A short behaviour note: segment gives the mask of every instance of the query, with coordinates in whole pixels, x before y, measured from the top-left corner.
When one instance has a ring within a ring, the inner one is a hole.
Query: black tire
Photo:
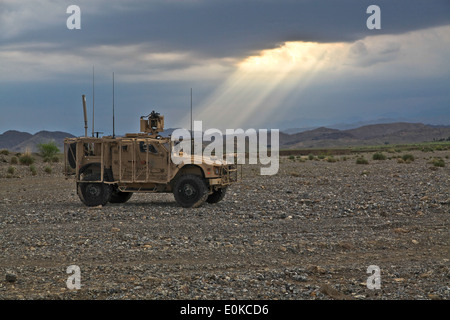
[[[98,182],[94,182],[100,180],[100,174],[88,174],[83,178],[83,182],[78,183],[77,192],[81,201],[86,205],[90,207],[99,206],[103,206],[107,204],[111,197],[112,193],[112,187],[107,184]],[[93,182],[88,182],[92,180]]]
[[[109,201],[111,203],[124,203],[128,201],[131,197],[134,194],[131,192],[125,192],[119,191],[117,187],[114,187],[112,191],[112,194]]]
[[[212,194],[211,193],[205,201],[211,204],[217,203],[223,199],[226,193],[227,187],[224,187],[217,190],[214,190]]]
[[[176,180],[173,191],[175,199],[182,207],[189,208],[195,208],[201,206],[206,200],[208,196],[208,189],[205,182],[203,178],[197,175],[182,175]]]

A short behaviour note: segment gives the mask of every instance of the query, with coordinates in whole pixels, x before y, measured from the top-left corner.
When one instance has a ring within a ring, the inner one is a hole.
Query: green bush
[[[27,152],[26,153],[20,156],[19,158],[19,162],[24,165],[30,165],[34,163],[34,159],[31,155],[31,153]]]
[[[44,171],[49,174],[52,173],[52,168],[48,166],[44,168]]]
[[[378,152],[374,154],[373,155],[373,160],[386,160],[386,156],[382,153]]]
[[[11,157],[10,162],[12,164],[18,164],[18,158],[16,156],[12,156],[14,157]]]
[[[308,157],[309,160],[313,160],[314,159],[314,155],[313,154],[309,154]]]
[[[403,161],[407,163],[414,161],[414,156],[411,154],[404,154],[402,157]]]
[[[54,158],[60,151],[55,142],[51,141],[47,143],[42,143],[37,146],[39,150],[40,155],[44,158],[44,162],[48,162],[53,161]]]
[[[368,160],[362,157],[360,157],[356,159],[356,164],[367,164],[369,163]]]
[[[11,166],[7,169],[7,173],[13,175],[15,172],[15,168]]]
[[[1,151],[0,149],[0,154],[3,155],[9,155],[9,151],[6,149],[2,149]]]
[[[445,161],[443,159],[439,158],[434,158],[431,163],[436,167],[445,167]]]
[[[30,165],[30,170],[33,176],[37,175],[37,171],[35,166],[34,165]]]

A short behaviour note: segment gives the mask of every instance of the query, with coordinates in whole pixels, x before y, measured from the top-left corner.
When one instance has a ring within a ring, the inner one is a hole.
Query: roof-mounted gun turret
[[[147,116],[141,116],[140,121],[140,131],[148,134],[155,137],[159,134],[157,133],[164,131],[164,116],[162,116],[158,113],[154,111],[153,111]]]

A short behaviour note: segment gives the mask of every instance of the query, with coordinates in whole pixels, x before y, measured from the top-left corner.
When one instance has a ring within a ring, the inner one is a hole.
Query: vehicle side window
[[[152,144],[148,144],[148,145],[143,142],[145,141],[141,141],[139,144],[139,148],[141,152],[147,152],[147,146],[150,153],[156,154],[158,153],[157,149]]]

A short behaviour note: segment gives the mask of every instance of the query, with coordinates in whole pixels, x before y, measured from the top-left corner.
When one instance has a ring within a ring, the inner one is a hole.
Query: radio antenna
[[[84,114],[84,119],[85,127],[84,125],[85,131],[85,137],[87,137],[88,123],[87,119],[86,106],[86,96],[84,95],[82,95],[83,108]]]
[[[190,118],[191,136],[191,155],[193,155],[194,149],[193,151],[194,146],[194,142],[193,137],[194,133],[193,132],[193,125],[192,108],[192,88],[191,88],[190,105]]]
[[[95,96],[94,73],[94,65],[92,71],[93,72],[92,77],[92,87],[93,107],[92,125],[92,137],[94,137],[94,132],[95,134],[94,127],[94,110],[95,100]]]
[[[114,71],[113,73],[113,138],[115,138],[115,121],[114,106]]]

